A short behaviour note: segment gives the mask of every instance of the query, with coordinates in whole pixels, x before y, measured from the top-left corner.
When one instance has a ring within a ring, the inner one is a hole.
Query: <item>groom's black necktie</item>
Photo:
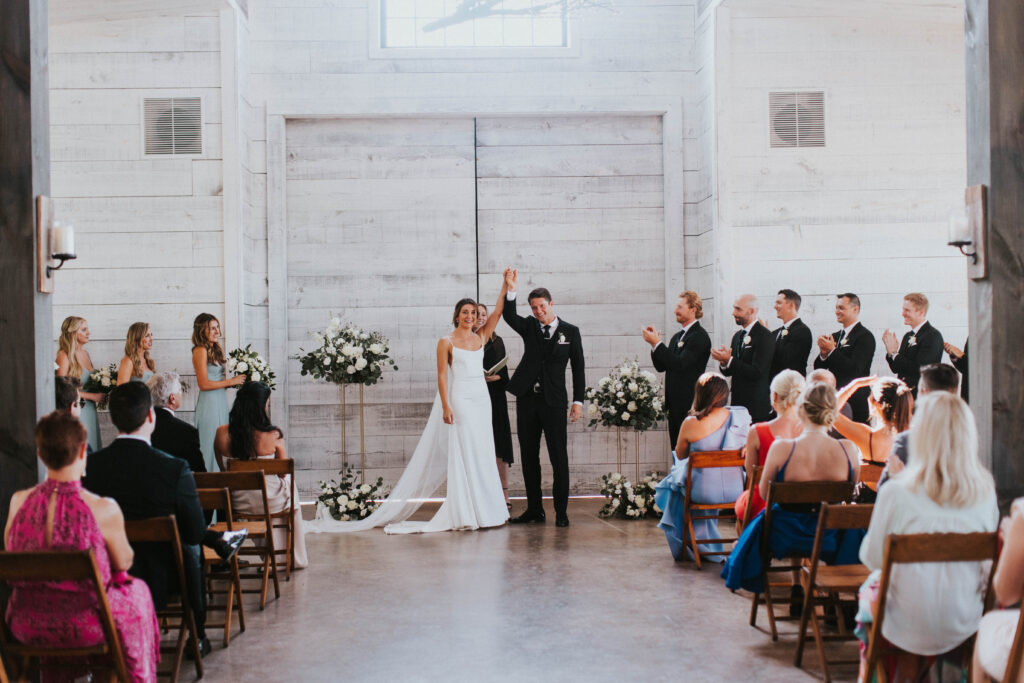
[[[550,329],[551,325],[544,325],[543,328],[543,335],[546,340],[548,340],[551,338]]]

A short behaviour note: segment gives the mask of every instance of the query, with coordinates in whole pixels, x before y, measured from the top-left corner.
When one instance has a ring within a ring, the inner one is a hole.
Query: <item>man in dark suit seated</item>
[[[790,289],[783,289],[778,292],[774,307],[778,317],[784,324],[772,332],[775,344],[770,374],[771,379],[784,370],[791,369],[805,376],[813,342],[811,331],[798,315],[802,299],[798,293]]]
[[[156,419],[151,441],[153,447],[187,462],[192,472],[207,472],[201,449],[198,430],[190,424],[178,418],[175,413],[181,408],[182,390],[179,376],[173,372],[156,372],[147,383],[152,397]]]
[[[81,383],[78,378],[69,376],[55,376],[55,410],[59,412],[68,412],[73,416],[80,419],[80,416],[83,402],[80,395]],[[92,454],[92,448],[87,444],[87,450],[88,454]]]
[[[774,340],[770,331],[757,320],[758,302],[753,294],[739,296],[733,305],[733,316],[736,323],[742,328],[734,334],[730,347],[721,347],[712,351],[711,356],[721,364],[722,374],[732,378],[732,406],[745,406],[748,410],[754,423],[768,420],[771,411],[770,396],[770,371],[774,348]]]
[[[200,651],[204,656],[212,649],[205,633],[205,593],[203,589],[199,546],[207,535],[207,523],[198,498],[194,479],[187,463],[152,447],[149,439],[156,424],[149,389],[142,382],[129,382],[113,389],[109,399],[110,417],[120,433],[111,444],[88,457],[83,486],[98,495],[112,498],[120,505],[126,520],[139,520],[175,514],[183,551],[186,583],[200,638]],[[164,544],[138,544],[130,573],[146,582],[150,589],[157,610],[166,605],[168,594],[176,589],[175,572],[169,548]]]
[[[910,387],[916,399],[921,370],[923,366],[941,363],[944,344],[942,334],[926,320],[929,304],[927,297],[920,293],[909,293],[904,298],[902,312],[903,322],[912,329],[903,336],[902,341],[897,341],[896,335],[890,330],[886,330],[882,338],[886,351],[886,359],[891,370]]]

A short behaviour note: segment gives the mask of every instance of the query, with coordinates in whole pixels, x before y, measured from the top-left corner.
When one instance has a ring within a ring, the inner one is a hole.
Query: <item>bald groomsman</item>
[[[660,372],[665,372],[665,395],[668,412],[670,446],[675,449],[680,427],[692,405],[696,381],[706,369],[711,352],[711,341],[707,332],[698,321],[703,315],[701,298],[695,291],[684,291],[679,297],[675,310],[675,316],[682,329],[672,336],[668,344],[664,343],[653,325],[642,329],[643,339],[652,346],[651,356],[655,369]]]
[[[944,347],[942,334],[927,322],[927,315],[929,304],[927,297],[921,293],[910,293],[903,298],[902,315],[904,323],[911,328],[899,343],[893,331],[886,330],[882,338],[886,351],[886,359],[891,370],[910,387],[916,399],[922,366],[941,363]]]
[[[852,293],[844,293],[837,296],[835,315],[842,328],[831,335],[822,335],[818,338],[819,356],[814,363],[814,367],[830,370],[836,378],[837,384],[840,388],[857,378],[870,376],[871,367],[876,345],[876,341],[872,333],[865,327],[859,323],[860,303],[859,297]],[[869,418],[867,400],[870,388],[861,388],[849,400],[855,421],[867,423]]]
[[[732,378],[732,405],[747,407],[754,423],[767,420],[771,412],[770,396],[771,366],[774,348],[774,340],[770,331],[757,321],[758,303],[754,294],[744,294],[735,301],[733,311],[734,320],[741,328],[733,337],[730,348],[721,347],[712,351],[711,356],[720,363],[722,374]]]
[[[784,370],[791,369],[805,376],[813,342],[811,331],[798,316],[801,303],[801,296],[792,289],[779,290],[774,306],[778,317],[784,324],[772,332],[775,346],[770,374],[772,378]]]

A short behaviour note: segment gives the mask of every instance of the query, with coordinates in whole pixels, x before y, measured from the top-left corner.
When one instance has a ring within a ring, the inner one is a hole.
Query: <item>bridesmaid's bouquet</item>
[[[276,376],[269,363],[256,352],[251,349],[251,343],[244,348],[238,348],[231,351],[228,355],[225,365],[227,371],[236,374],[245,374],[248,381],[257,381],[265,383],[272,391],[276,385]]]
[[[354,470],[350,465],[340,472],[341,478],[339,482],[332,481],[319,481],[320,492],[318,499],[318,517],[322,510],[326,510],[335,521],[356,521],[369,516],[388,496],[389,492],[384,486],[382,477],[378,477],[376,482],[356,485]]]
[[[390,356],[389,340],[379,332],[367,332],[352,324],[342,324],[339,318],[333,316],[327,328],[323,333],[310,333],[318,347],[299,357],[301,365],[301,375],[307,375],[336,384],[356,384],[373,385],[379,381],[386,365],[397,371],[398,367]]]
[[[589,425],[594,426],[599,424],[609,427],[631,428],[640,432],[646,431],[654,427],[658,421],[665,418],[666,414],[659,395],[662,388],[654,374],[640,369],[638,361],[635,359],[615,368],[606,376],[601,378],[596,387],[587,387],[586,398],[591,402],[588,411],[591,417]]]
[[[624,519],[641,519],[647,517],[660,517],[661,511],[654,500],[655,488],[662,475],[655,472],[645,477],[635,485],[620,473],[616,472],[603,475],[601,493],[607,497],[609,501],[599,510],[599,515],[603,517],[618,517]]]
[[[107,400],[109,394],[116,385],[117,374],[120,366],[115,362],[106,367],[95,369],[89,374],[81,390],[87,393],[98,393],[103,394],[103,398],[98,404],[98,408],[105,408]]]

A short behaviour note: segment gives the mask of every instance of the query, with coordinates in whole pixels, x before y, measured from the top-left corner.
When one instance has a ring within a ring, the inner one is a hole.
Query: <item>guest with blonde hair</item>
[[[860,561],[875,572],[861,588],[859,617],[861,636],[867,631],[863,625],[873,621],[878,597],[878,587],[886,540],[890,534],[995,532],[999,519],[993,478],[978,458],[978,433],[972,413],[961,398],[946,392],[933,392],[922,398],[911,423],[910,464],[879,491],[868,532],[860,549]],[[893,568],[881,636],[907,654],[890,658],[884,662],[892,680],[922,680],[935,657],[957,649],[977,631],[983,610],[983,594],[987,580],[987,562],[953,562],[902,564]],[[964,665],[963,652],[955,652],[951,657]],[[866,650],[862,645],[862,670]]]
[[[69,316],[62,322],[56,359],[57,368],[56,376],[78,378],[83,386],[87,383],[90,374],[94,369],[89,353],[84,347],[90,340],[90,331],[87,321],[83,318],[75,316]],[[97,411],[97,404],[105,397],[101,394],[81,391],[81,398],[85,401],[79,418],[87,430],[89,448],[97,451],[101,446],[100,434]]]
[[[120,362],[117,378],[117,386],[123,385],[129,381],[137,381],[146,382],[156,370],[155,365],[150,355],[153,345],[153,335],[149,323],[143,322],[135,322],[130,326],[126,336],[125,349],[125,355]]]
[[[225,378],[225,355],[219,341],[222,333],[218,319],[210,313],[201,313],[194,320],[192,339],[192,361],[200,394],[195,405],[194,422],[199,432],[200,446],[205,464],[205,471],[215,471],[214,441],[218,427],[228,423],[229,413],[226,388],[239,386],[246,381],[246,375],[237,375],[231,378]]]

